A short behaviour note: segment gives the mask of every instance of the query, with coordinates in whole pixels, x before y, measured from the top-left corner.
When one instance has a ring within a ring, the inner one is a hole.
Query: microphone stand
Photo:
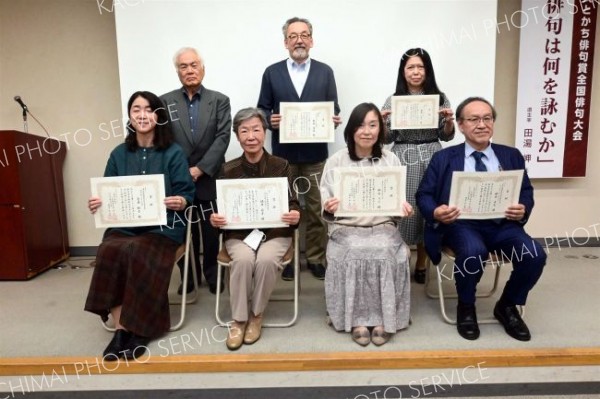
[[[23,109],[23,114],[22,112],[23,118],[24,132],[27,133],[28,133],[28,127],[27,116],[28,110],[25,106]]]

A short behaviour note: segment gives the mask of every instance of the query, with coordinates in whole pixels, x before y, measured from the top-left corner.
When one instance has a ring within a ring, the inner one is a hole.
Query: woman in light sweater
[[[387,166],[400,166],[400,162],[396,155],[382,148],[385,135],[383,120],[378,108],[373,103],[362,103],[353,109],[344,132],[347,148],[334,153],[326,162],[320,186],[324,219],[328,222],[329,240],[327,250],[328,266],[325,279],[325,292],[328,313],[334,328],[339,331],[352,332],[352,339],[359,344],[365,346],[372,342],[377,346],[386,343],[394,333],[407,327],[409,322],[410,294],[409,250],[396,226],[399,218],[386,215],[355,217],[335,217],[341,200],[334,197],[335,169],[341,167],[372,168]],[[404,201],[404,213],[407,217],[413,214],[412,206]]]

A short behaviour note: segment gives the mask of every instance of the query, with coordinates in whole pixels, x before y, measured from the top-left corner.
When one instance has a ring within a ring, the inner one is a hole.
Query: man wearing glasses
[[[231,111],[229,98],[222,93],[205,88],[202,84],[205,73],[205,63],[195,48],[185,47],[176,52],[173,61],[182,87],[161,96],[170,118],[174,139],[183,149],[188,159],[189,170],[196,187],[194,203],[195,214],[193,220],[192,232],[195,254],[199,257],[200,249],[200,226],[203,252],[203,273],[211,293],[216,294],[218,242],[218,232],[209,222],[211,213],[216,212],[216,182],[215,177],[219,172],[225,160],[224,156],[229,144],[231,135]],[[188,275],[187,293],[193,289],[192,277]],[[198,271],[197,275],[200,280],[200,262],[198,257],[196,265]],[[219,289],[223,292],[223,284]],[[177,292],[182,293],[183,287]]]
[[[458,295],[457,318],[457,330],[464,339],[475,340],[480,336],[475,307],[475,298],[476,287],[483,273],[483,267],[489,253],[506,254],[513,265],[513,270],[500,298],[494,309],[494,317],[500,321],[508,335],[520,341],[529,341],[531,337],[528,327],[521,318],[516,306],[525,304],[529,292],[541,276],[546,260],[546,255],[540,244],[526,234],[523,227],[530,215],[534,204],[533,189],[526,172],[524,158],[517,149],[491,142],[497,112],[488,101],[479,97],[469,97],[456,108],[458,126],[465,138],[465,143],[446,148],[434,154],[422,180],[416,195],[417,204],[426,219],[425,244],[429,256],[434,264],[441,262],[441,247],[447,247],[453,251],[456,257],[453,271]],[[461,212],[459,208],[448,205],[453,171],[480,172],[496,172],[503,170],[525,170],[518,202],[507,208],[502,219],[484,220],[457,219]]]
[[[286,21],[283,27],[284,45],[289,53],[289,58],[269,66],[263,74],[261,89],[257,106],[266,113],[272,133],[272,153],[289,161],[294,179],[294,188],[297,193],[304,196],[305,208],[302,218],[306,217],[306,243],[305,247],[308,267],[316,278],[324,280],[325,266],[326,226],[321,218],[320,194],[318,185],[328,153],[328,143],[303,143],[283,144],[279,143],[280,102],[311,102],[334,101],[334,114],[333,121],[336,127],[342,122],[338,115],[340,111],[338,103],[336,85],[332,69],[327,65],[309,57],[309,52],[313,45],[313,29],[311,23],[306,19],[294,17]],[[293,280],[293,268],[288,265],[281,275],[284,280]]]

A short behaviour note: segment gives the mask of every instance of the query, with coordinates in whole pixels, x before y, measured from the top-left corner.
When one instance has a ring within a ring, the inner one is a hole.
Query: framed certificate
[[[280,102],[280,109],[281,118],[279,132],[279,139],[280,143],[300,143],[323,142],[335,142],[335,128],[333,120],[334,112],[334,102],[329,102]]]
[[[94,215],[96,228],[119,227],[133,227],[163,225],[167,224],[167,211],[163,201],[165,197],[164,175],[159,173],[154,175],[144,175],[90,178],[92,196],[96,196],[102,199],[102,205]]]
[[[391,128],[395,130],[398,129],[416,129],[437,128],[439,124],[439,95],[408,95],[404,96],[393,96],[391,100]]]
[[[220,179],[216,181],[218,213],[226,217],[227,225],[223,229],[243,229],[287,227],[281,220],[282,215],[288,211],[288,181],[286,177],[274,178],[232,179]]]
[[[506,209],[511,205],[519,203],[519,198],[523,175],[523,170],[510,170],[512,171],[489,172],[453,172],[449,202],[449,205],[457,206],[461,211],[459,219],[489,219],[504,218]]]
[[[403,204],[406,199],[406,166],[377,166],[373,167],[342,167],[333,169],[334,183],[334,196],[341,200],[335,216],[348,216],[352,217],[363,216],[404,216]]]

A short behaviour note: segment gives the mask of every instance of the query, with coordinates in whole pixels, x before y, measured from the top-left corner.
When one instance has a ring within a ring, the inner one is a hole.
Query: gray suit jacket
[[[231,135],[231,110],[229,98],[221,93],[207,89],[202,85],[200,93],[200,130],[195,143],[192,137],[187,103],[181,88],[165,94],[161,96],[169,114],[175,140],[182,148],[188,160],[189,167],[196,166],[204,172],[203,176],[196,181],[196,198],[200,200],[214,200],[216,196],[216,186],[215,179],[225,161],[224,156],[229,144]]]

